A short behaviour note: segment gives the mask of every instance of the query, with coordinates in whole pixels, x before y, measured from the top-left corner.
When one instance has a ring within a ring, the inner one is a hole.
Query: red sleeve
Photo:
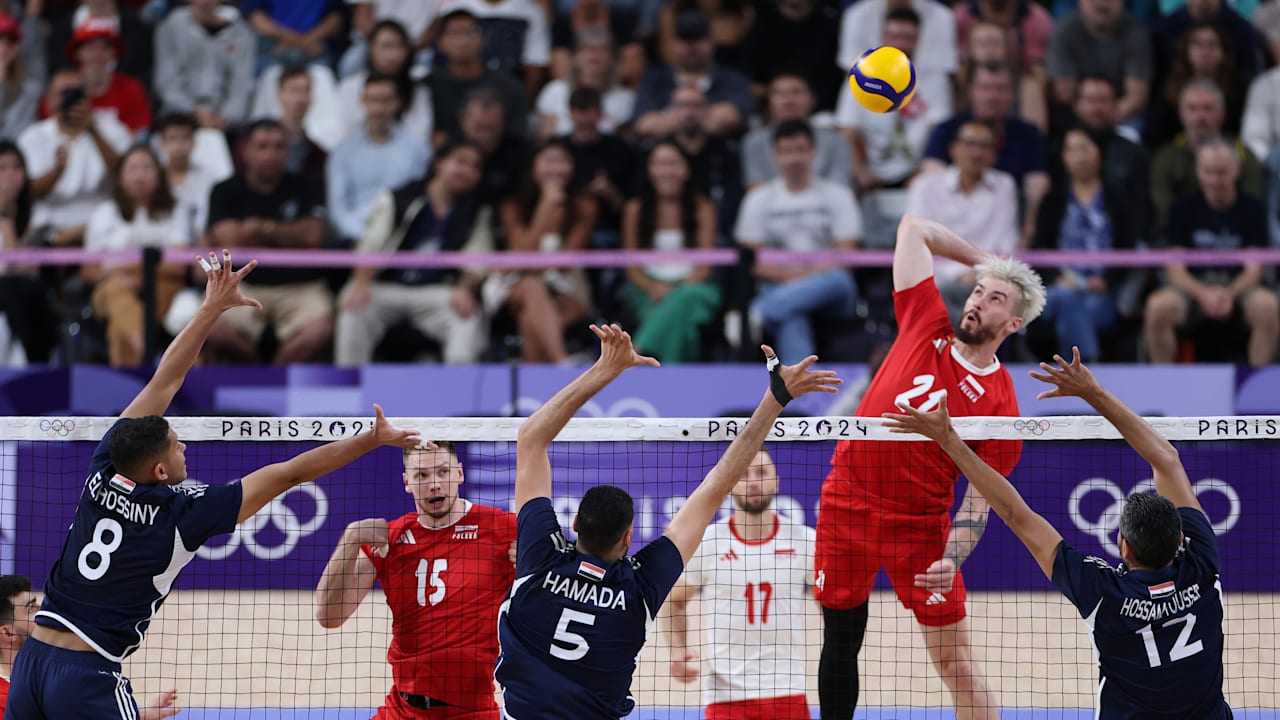
[[[123,106],[118,113],[122,123],[135,133],[150,128],[152,124],[152,117],[148,98],[145,90],[139,81],[129,76],[121,75],[123,90],[122,95],[124,99]]]
[[[909,342],[920,339],[930,340],[951,335],[953,331],[951,326],[950,317],[932,276],[907,289],[894,292],[893,296],[896,316],[900,333],[898,343],[905,339]]]

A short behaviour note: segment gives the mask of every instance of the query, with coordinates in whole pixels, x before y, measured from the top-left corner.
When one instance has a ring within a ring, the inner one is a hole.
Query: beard
[[[762,514],[770,508],[775,497],[771,495],[756,499],[741,497],[735,499],[735,503],[738,509],[748,514],[757,515]]]
[[[993,328],[987,326],[975,318],[975,323],[970,327],[965,327],[964,320],[968,314],[967,312],[955,329],[954,335],[957,340],[967,345],[981,345],[993,340],[997,337],[997,331]]]

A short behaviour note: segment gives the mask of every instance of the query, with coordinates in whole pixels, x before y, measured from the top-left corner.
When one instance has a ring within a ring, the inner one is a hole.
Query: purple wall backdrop
[[[224,588],[312,588],[343,528],[351,521],[369,516],[398,517],[412,508],[400,480],[400,455],[384,449],[309,487],[292,491],[272,514],[262,515],[231,539],[216,539],[182,575],[177,587]],[[1274,552],[1275,519],[1280,512],[1280,494],[1272,470],[1280,463],[1280,443],[1270,441],[1182,443],[1179,449],[1211,519],[1218,527],[1223,559],[1223,586],[1229,591],[1280,591],[1280,564]],[[1047,516],[1074,546],[1114,562],[1114,526],[1104,516],[1117,509],[1117,500],[1150,478],[1149,468],[1121,442],[1026,442],[1022,460],[1012,478],[1036,509]],[[553,449],[557,506],[567,526],[586,486],[610,482],[627,488],[637,500],[636,543],[652,540],[723,450],[723,445],[708,443],[557,444]],[[79,443],[5,443],[17,461],[3,483],[17,524],[3,549],[8,570],[43,579],[60,550],[93,444]],[[1046,589],[1050,588],[1024,549],[1002,524],[996,520],[964,570],[973,589]],[[783,483],[777,508],[813,524],[819,491],[832,447],[831,443],[789,442],[772,446]],[[187,454],[193,477],[218,484],[309,447],[311,443],[209,442],[192,444]],[[515,460],[508,443],[472,443],[462,449],[468,473],[463,495],[481,503],[508,507]]]

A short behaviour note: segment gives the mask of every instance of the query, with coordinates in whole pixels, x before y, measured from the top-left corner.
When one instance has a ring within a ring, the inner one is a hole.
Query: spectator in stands
[[[193,114],[177,113],[163,116],[151,132],[157,139],[170,191],[175,200],[175,211],[188,237],[194,242],[201,240],[207,227],[209,196],[218,179],[208,169],[193,161],[195,138],[199,125]]]
[[[567,77],[582,34],[586,31],[606,33],[617,47],[615,66],[618,85],[634,90],[638,84],[646,63],[645,51],[638,27],[639,18],[635,9],[600,0],[578,0],[568,12],[554,15],[551,34],[551,75],[555,80]]]
[[[816,147],[813,131],[805,120],[788,120],[779,125],[774,134],[774,149],[781,176],[747,193],[737,220],[735,236],[741,245],[803,252],[856,249],[862,232],[861,219],[853,193],[848,187],[813,176],[812,163]],[[816,351],[812,322],[818,316],[842,321],[854,317],[858,299],[855,281],[848,268],[825,265],[779,265],[757,261],[753,272],[761,286],[749,309],[753,328],[759,326],[774,339],[774,346],[784,362],[796,362]]]
[[[316,249],[322,246],[325,227],[324,195],[317,178],[286,172],[287,140],[285,129],[275,120],[259,120],[250,124],[243,147],[244,170],[215,186],[210,197],[208,239],[213,247],[270,247]],[[207,343],[211,351],[231,362],[262,362],[259,345],[268,322],[273,326],[278,346],[270,361],[278,365],[314,361],[328,349],[333,335],[333,298],[321,268],[260,267],[253,273],[253,285],[241,284],[245,294],[262,302],[261,312],[247,307],[225,312],[212,330]]]
[[[1266,159],[1273,149],[1280,141],[1280,68],[1274,68],[1258,76],[1249,87],[1241,124],[1241,139],[1258,160]],[[1273,0],[1276,7],[1280,8],[1280,0]]]
[[[47,35],[45,21],[39,14],[43,9],[43,3],[38,0],[2,0],[0,4],[0,11],[18,26],[7,30],[5,36],[16,42],[24,72],[22,77],[40,81],[42,93],[49,76],[49,65],[46,53]],[[66,47],[64,42],[58,49]]]
[[[224,132],[246,120],[254,87],[254,58],[246,49],[254,46],[256,39],[248,25],[235,13],[222,11],[219,0],[191,0],[188,7],[175,9],[156,29],[156,64],[154,76],[155,93],[162,113],[192,113],[201,126]]]
[[[636,98],[635,92],[619,84],[615,68],[613,43],[607,31],[593,28],[583,29],[577,40],[571,66],[566,77],[553,80],[543,88],[536,101],[536,109],[538,116],[538,140],[543,141],[554,136],[569,133],[572,126],[569,98],[573,91],[580,88],[590,88],[600,94],[602,107],[601,130],[606,133],[615,133],[622,127],[630,123],[634,110]]]
[[[677,262],[627,267],[627,302],[636,319],[634,338],[637,349],[666,363],[695,362],[701,358],[703,335],[714,322],[722,297],[721,289],[713,280],[710,267]],[[650,150],[637,196],[627,201],[623,222],[623,247],[628,250],[660,250],[711,249],[716,245],[717,230],[716,211],[709,198],[697,192],[692,183],[689,161],[677,145],[669,141],[661,141]]]
[[[342,0],[242,0],[241,9],[258,38],[257,47],[257,67],[259,71],[272,64],[293,65],[316,62],[333,68],[337,57],[337,44],[343,29]]]
[[[1232,56],[1234,69],[1244,88],[1267,67],[1267,55],[1266,42],[1250,22],[1222,0],[1194,0],[1163,17],[1155,29],[1159,57],[1171,58],[1175,57],[1175,50],[1185,34],[1195,25],[1205,23],[1214,25],[1223,30],[1229,39],[1225,46]]]
[[[47,106],[55,111],[52,117],[32,125],[19,136],[18,143],[26,160],[31,183],[31,196],[36,202],[32,220],[33,226],[48,232],[41,241],[61,246],[82,245],[85,224],[98,204],[110,199],[110,171],[117,163],[119,154],[131,144],[130,134],[113,113],[94,113],[77,72],[64,70],[52,76],[46,99]]]
[[[601,131],[603,110],[600,93],[593,89],[584,87],[574,90],[569,99],[572,127],[564,139],[573,156],[575,185],[583,188],[596,200],[598,207],[596,224],[591,245],[597,247],[615,248],[619,246],[623,206],[629,196],[636,173],[635,153],[630,145],[614,134]]]
[[[551,253],[581,251],[588,247],[596,219],[597,205],[591,196],[573,184],[574,169],[571,149],[562,140],[553,140],[541,145],[531,158],[529,172],[521,181],[515,194],[500,205],[499,215],[506,248],[514,251]],[[585,318],[590,306],[590,291],[585,273],[578,267],[490,274],[483,289],[485,309],[492,315],[501,309],[513,315],[522,344],[522,357],[525,362],[560,363],[567,359],[564,337],[566,329]]]
[[[434,122],[434,145],[439,146],[448,140],[461,137],[460,120],[463,102],[478,88],[489,88],[504,108],[504,126],[511,135],[524,136],[526,108],[526,98],[523,88],[509,74],[489,69],[484,62],[484,38],[475,15],[467,9],[452,9],[440,18],[438,49],[447,58],[442,65],[437,65],[425,81],[431,93]]]
[[[279,122],[286,135],[287,149],[285,171],[291,173],[302,174],[308,177],[322,177],[327,159],[327,152],[308,135],[307,119],[312,107],[312,84],[310,75],[304,66],[285,67],[278,78],[278,100],[281,110]]]
[[[1050,41],[1046,65],[1053,101],[1068,105],[1075,96],[1075,84],[1084,76],[1101,76],[1111,81],[1120,97],[1116,114],[1122,124],[1140,118],[1146,109],[1153,75],[1153,58],[1149,33],[1139,20],[1125,10],[1122,0],[1081,0],[1077,9],[1056,22]]]
[[[9,333],[17,340],[23,351],[20,358],[13,351],[0,354],[0,362],[7,365],[21,365],[29,362],[38,364],[47,363],[55,340],[55,322],[49,290],[41,278],[37,267],[0,266],[0,313],[6,322]],[[0,139],[0,246],[6,249],[20,248],[28,243],[33,211],[30,180],[22,153],[12,141]]]
[[[1003,30],[1011,51],[1010,55],[1021,76],[1030,76],[1043,83],[1045,79],[1044,70],[1050,39],[1053,29],[1053,19],[1044,7],[1030,0],[963,0],[954,6],[959,58],[962,63],[970,58],[969,37],[974,27],[981,23],[989,23]]]
[[[410,62],[416,78],[418,72],[424,73],[429,69],[431,48],[435,35],[432,29],[433,22],[437,17],[443,4],[422,2],[415,0],[347,0],[351,13],[351,44],[339,62],[338,75],[342,80],[359,71],[370,69],[367,63],[368,47],[377,25],[384,21],[395,21],[406,31],[410,39],[411,55],[417,57]]]
[[[950,8],[936,0],[861,0],[849,6],[843,13],[836,65],[845,74],[863,52],[878,45],[889,12],[898,9],[909,8],[915,11],[919,19],[919,36],[918,51],[913,61],[919,72],[941,73],[949,76],[955,73],[958,67],[957,36],[954,16]]]
[[[906,206],[906,186],[919,169],[927,142],[934,127],[952,114],[951,82],[945,73],[918,71],[916,92],[908,104],[895,113],[877,113],[864,109],[849,92],[842,92],[837,106],[836,123],[852,148],[852,168],[864,224],[864,240],[867,247],[890,248],[894,246],[897,226]],[[919,37],[919,16],[908,7],[889,11],[880,44],[900,49],[910,57],[914,57]]]
[[[1175,200],[1195,191],[1198,187],[1197,156],[1200,146],[1207,141],[1221,136],[1224,121],[1225,103],[1220,89],[1211,80],[1198,79],[1190,81],[1183,89],[1179,101],[1179,112],[1183,133],[1155,153],[1151,166],[1151,201],[1156,225],[1153,236],[1157,241],[1164,237],[1164,222],[1171,218],[1170,211]],[[1264,180],[1262,166],[1239,141],[1235,141],[1240,163],[1236,173],[1242,192],[1254,197],[1262,197]]]
[[[1034,249],[1103,253],[1116,249],[1133,249],[1136,236],[1130,224],[1132,216],[1127,206],[1127,196],[1108,184],[1103,174],[1103,147],[1107,139],[1100,133],[1080,127],[1067,131],[1062,144],[1061,161],[1066,177],[1064,182],[1056,183],[1040,207],[1033,244]],[[1110,327],[1116,320],[1116,291],[1128,275],[1127,268],[1089,266],[1037,268],[1049,292],[1043,318],[1055,328],[1058,353],[1070,353],[1072,346],[1078,346],[1082,357],[1091,362],[1099,361],[1101,354],[1099,333]]]
[[[0,138],[14,139],[37,119],[37,111],[43,90],[44,78],[33,74],[22,52],[23,31],[21,25],[10,15],[0,13]]]
[[[1169,284],[1153,293],[1147,300],[1143,334],[1151,363],[1172,363],[1178,355],[1177,331],[1193,330],[1204,323],[1222,323],[1242,318],[1250,333],[1245,357],[1251,366],[1260,367],[1274,362],[1280,331],[1280,306],[1274,291],[1262,284],[1263,270],[1261,263],[1248,263],[1241,267],[1188,267],[1177,263],[1165,266]],[[1199,186],[1170,209],[1168,239],[1170,246],[1199,249],[1228,250],[1267,246],[1265,209],[1257,197],[1236,190],[1241,167],[1237,145],[1215,137],[1197,145],[1195,160]]]
[[[486,343],[487,324],[477,298],[486,274],[483,269],[386,268],[356,267],[341,294],[336,333],[335,360],[339,366],[356,367],[372,362],[375,349],[390,328],[407,321],[422,334],[442,344],[442,361],[448,364],[476,363]],[[446,251],[487,252],[494,249],[489,208],[479,204],[476,192],[481,176],[482,152],[471,143],[461,142],[446,145],[435,153],[427,180],[379,193],[357,250],[364,252],[395,251],[429,253]]]
[[[1107,79],[1097,76],[1081,77],[1076,86],[1076,95],[1072,108],[1075,119],[1079,126],[1089,131],[1102,148],[1102,168],[1103,184],[1126,198],[1121,209],[1113,209],[1129,216],[1126,222],[1133,233],[1135,242],[1149,242],[1150,214],[1149,155],[1142,145],[1117,132],[1116,117],[1118,101],[1115,88]]]
[[[777,177],[779,172],[774,156],[773,139],[774,130],[783,122],[790,120],[809,120],[814,110],[815,98],[808,81],[802,76],[783,70],[773,77],[768,89],[768,125],[752,131],[745,137],[742,147],[743,176],[747,188],[753,188]],[[813,175],[835,183],[848,185],[850,181],[850,146],[840,134],[827,128],[814,128],[815,146]]]
[[[954,116],[940,124],[931,134],[921,172],[932,172],[945,167],[950,149],[960,127],[973,118],[985,122],[996,132],[996,154],[994,168],[1010,174],[1020,189],[1024,203],[1022,234],[1024,242],[1030,241],[1039,204],[1049,187],[1044,138],[1036,127],[1013,116],[1013,74],[1007,64],[975,67],[970,84],[970,110]],[[1086,2],[1105,2],[1111,0],[1086,0]]]
[[[960,126],[949,149],[952,165],[945,170],[920,176],[909,186],[907,212],[945,225],[984,253],[1007,255],[1019,248],[1017,185],[1013,178],[995,166],[998,137],[994,128],[987,122],[970,118]],[[977,278],[974,270],[957,262],[935,258],[934,276],[937,286],[953,317],[957,322]]]
[[[1048,126],[1048,107],[1044,92],[1045,82],[1043,65],[1024,68],[1017,55],[1017,47],[1008,31],[999,25],[990,22],[982,21],[974,24],[969,30],[966,47],[966,52],[957,81],[957,97],[966,101],[957,109],[968,110],[967,100],[971,94],[968,84],[973,77],[975,68],[984,65],[1009,65],[1014,77],[1016,115],[1044,132]]]
[[[743,191],[739,143],[713,134],[707,128],[715,122],[710,118],[713,112],[704,93],[695,86],[681,86],[672,95],[672,106],[667,112],[676,123],[670,136],[692,161],[694,183],[698,191],[711,197],[719,212],[719,227],[729,228],[736,218]]]
[[[362,99],[367,78],[374,74],[392,78],[399,103],[399,109],[395,119],[408,135],[430,142],[432,128],[431,96],[425,85],[412,78],[413,48],[409,34],[396,20],[381,20],[372,28],[369,42],[364,45],[367,49],[367,60],[362,61],[363,68],[350,74],[342,80],[337,89],[339,108],[342,114],[340,126],[344,138],[361,126],[364,120]]]
[[[92,251],[115,251],[147,247],[162,248],[192,245],[187,224],[180,215],[159,160],[151,149],[144,145],[136,145],[122,154],[113,173],[113,198],[95,208],[85,231],[85,249]],[[143,283],[141,263],[134,260],[120,263],[95,263],[82,266],[80,275],[94,287],[91,298],[92,312],[105,324],[109,363],[113,367],[135,367],[150,359],[144,357],[144,306],[139,293]],[[185,284],[188,263],[160,263],[155,280],[155,310],[157,319],[164,317],[174,297]]]
[[[47,67],[54,70],[76,67],[76,58],[65,50],[76,32],[85,24],[91,22],[110,26],[115,30],[121,42],[117,50],[119,54],[116,70],[138,80],[146,87],[153,75],[153,26],[142,19],[136,9],[138,2],[126,2],[124,7],[116,0],[88,0],[68,2],[71,12],[63,12],[56,8],[59,0],[50,0],[43,3],[44,15],[50,20],[48,35],[45,45],[48,55]],[[29,8],[27,15],[33,14]]]
[[[743,73],[747,72],[749,65],[747,40],[756,21],[756,11],[753,3],[747,0],[673,0],[664,4],[658,15],[658,53],[662,63],[675,64],[679,53],[676,27],[679,16],[690,11],[700,13],[707,19],[713,59],[716,65]]]
[[[506,132],[505,118],[506,110],[495,90],[487,87],[479,87],[472,90],[460,108],[460,131],[456,139],[473,143],[482,150],[484,157],[482,178],[478,192],[482,203],[495,206],[510,195],[527,166],[528,155],[527,148],[522,136]]]
[[[356,129],[337,147],[327,161],[325,177],[329,216],[341,239],[346,242],[354,242],[362,236],[376,197],[386,190],[399,187],[425,175],[430,158],[430,150],[425,137],[411,134],[396,123],[400,100],[395,77],[375,73],[367,76],[361,103],[364,113],[363,126]]]
[[[136,135],[150,128],[152,121],[149,98],[142,84],[135,78],[116,69],[121,50],[120,40],[115,24],[100,18],[90,18],[77,29],[68,47],[68,54],[76,60],[85,92],[95,110],[110,110],[115,112],[120,122]]]
[[[546,80],[551,60],[551,38],[547,12],[537,0],[454,0],[448,8],[470,11],[477,20],[484,37],[484,60],[489,68],[522,79],[526,98],[535,98]]]
[[[757,98],[766,98],[767,85],[781,67],[787,69],[806,79],[815,94],[815,108],[820,111],[834,111],[838,98],[848,94],[844,84],[848,68],[838,69],[831,63],[838,49],[840,20],[839,10],[834,4],[812,0],[779,0],[774,2],[756,4],[757,17],[747,41],[747,73],[752,83],[752,95]]]
[[[1252,20],[1253,24],[1262,36],[1268,47],[1270,63],[1280,63],[1280,3],[1275,0],[1263,0],[1253,9]]]
[[[1239,132],[1246,86],[1239,84],[1232,57],[1227,50],[1228,39],[1222,28],[1210,23],[1198,23],[1183,34],[1176,46],[1176,54],[1172,61],[1172,66],[1163,84],[1162,91],[1154,95],[1150,104],[1143,136],[1148,145],[1158,147],[1170,141],[1182,130],[1178,118],[1178,97],[1183,87],[1192,79],[1207,79],[1212,81],[1223,91],[1226,104],[1224,131],[1233,135]]]
[[[749,80],[738,71],[718,65],[713,60],[714,46],[710,36],[711,30],[707,16],[696,10],[681,12],[675,21],[672,63],[651,67],[646,71],[639,90],[635,110],[635,133],[648,138],[659,138],[678,131],[684,113],[676,107],[675,96],[679,88],[692,87],[704,94],[709,105],[705,111],[702,124],[706,134],[716,137],[739,135],[754,109]]]

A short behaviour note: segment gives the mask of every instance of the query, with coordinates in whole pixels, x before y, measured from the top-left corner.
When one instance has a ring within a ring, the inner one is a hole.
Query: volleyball
[[[900,109],[909,102],[916,88],[916,72],[908,56],[896,47],[882,46],[865,51],[852,66],[849,72],[849,84],[855,99],[864,107],[872,112],[885,113]]]

